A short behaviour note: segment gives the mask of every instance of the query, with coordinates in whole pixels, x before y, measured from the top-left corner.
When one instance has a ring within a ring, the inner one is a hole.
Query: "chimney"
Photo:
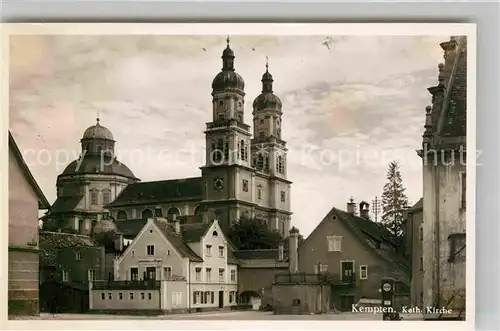
[[[367,202],[363,201],[359,204],[360,217],[367,219],[369,219],[369,204]]]
[[[284,259],[284,243],[279,243],[278,246],[278,261],[283,261]]]
[[[123,234],[119,233],[118,233],[114,243],[115,249],[115,250],[119,252],[123,252],[124,245]]]
[[[289,242],[289,268],[291,273],[295,273],[298,272],[298,241],[299,231],[297,228],[293,227],[290,231]]]
[[[347,211],[349,214],[353,214],[354,215],[355,213],[356,205],[353,198],[351,197],[348,203],[347,204]]]
[[[180,221],[181,220],[177,219],[177,215],[174,214],[173,217],[174,228],[176,233],[179,234],[181,233],[180,226]]]

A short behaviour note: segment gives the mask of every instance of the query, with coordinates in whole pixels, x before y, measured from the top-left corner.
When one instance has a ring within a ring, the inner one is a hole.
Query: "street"
[[[85,314],[57,314],[55,315],[43,313],[38,317],[31,317],[15,318],[18,319],[57,320],[100,320],[104,319],[123,320],[141,319],[168,320],[192,320],[196,319],[207,320],[225,320],[229,321],[234,320],[319,320],[357,320],[382,320],[381,314],[361,313],[334,313],[319,315],[275,315],[270,312],[250,311],[228,312],[213,312],[186,314],[179,314],[152,316],[130,315],[131,316],[121,315]],[[422,320],[421,314],[403,314],[403,321],[408,320]]]

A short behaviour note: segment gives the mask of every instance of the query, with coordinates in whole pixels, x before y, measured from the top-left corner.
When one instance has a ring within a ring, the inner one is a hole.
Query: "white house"
[[[237,266],[228,253],[228,243],[217,220],[208,223],[180,224],[179,220],[169,223],[166,218],[148,218],[142,229],[120,257],[115,260],[115,281],[95,282],[91,291],[90,308],[96,310],[139,310],[186,311],[225,308],[236,305],[237,283]]]

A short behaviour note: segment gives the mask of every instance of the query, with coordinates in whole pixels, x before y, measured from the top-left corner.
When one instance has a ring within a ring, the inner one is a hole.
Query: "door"
[[[156,267],[147,267],[146,270],[146,274],[147,280],[151,280],[152,281],[156,280]]]
[[[219,308],[223,308],[224,306],[224,291],[219,291]]]
[[[342,283],[352,283],[354,280],[354,262],[352,261],[342,261],[341,264],[341,279]]]
[[[130,279],[133,281],[137,281],[138,279],[138,268],[130,268]]]
[[[354,297],[355,296],[351,295],[340,296],[341,301],[341,305],[340,309],[343,311],[352,311],[352,307],[354,304]]]

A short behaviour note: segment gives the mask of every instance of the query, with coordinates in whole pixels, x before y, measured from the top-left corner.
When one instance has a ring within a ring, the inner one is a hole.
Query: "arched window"
[[[256,167],[257,169],[262,170],[264,167],[264,158],[262,154],[259,154],[257,158],[257,162]]]
[[[142,218],[144,219],[153,217],[153,213],[150,209],[147,209],[143,210],[142,214]]]
[[[278,173],[284,173],[284,161],[282,156],[278,156],[277,159],[276,169]]]
[[[171,222],[175,220],[179,220],[180,215],[180,211],[178,207],[173,206],[169,208],[167,212],[167,220]]]
[[[242,160],[246,160],[247,158],[246,152],[245,141],[243,140],[241,140],[240,145],[240,150],[241,158]]]
[[[201,206],[198,206],[195,208],[194,215],[198,216],[202,215],[203,211]]]
[[[118,211],[117,215],[117,219],[120,220],[126,220],[127,218],[127,213],[124,211]]]

